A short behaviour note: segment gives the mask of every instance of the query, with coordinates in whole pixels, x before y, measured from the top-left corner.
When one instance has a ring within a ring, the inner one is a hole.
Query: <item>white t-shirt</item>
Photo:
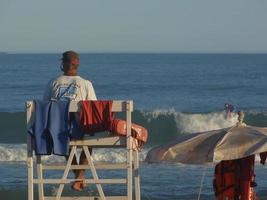
[[[82,78],[79,76],[70,76],[60,75],[54,79],[50,80],[46,88],[43,98],[43,100],[49,100],[53,99],[58,100],[74,100],[78,101],[83,100],[96,100],[96,97],[94,89],[91,82]]]

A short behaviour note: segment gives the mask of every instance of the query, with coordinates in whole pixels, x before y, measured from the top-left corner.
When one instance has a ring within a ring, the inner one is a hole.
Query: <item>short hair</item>
[[[78,53],[74,52],[76,51],[69,50],[71,51],[67,51],[62,54],[62,59],[63,69],[68,70],[71,66],[75,66],[73,67],[78,68],[79,64],[79,57]]]

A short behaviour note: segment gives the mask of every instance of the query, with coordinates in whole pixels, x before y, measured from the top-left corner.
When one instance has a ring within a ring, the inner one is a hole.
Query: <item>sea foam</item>
[[[22,164],[24,164],[27,160],[27,148],[26,144],[0,144],[0,162],[18,162]],[[93,149],[93,160],[97,162],[111,162],[115,163],[124,162],[126,161],[126,151],[123,149]],[[50,156],[42,156],[43,160],[49,163],[60,162],[65,162],[65,160],[64,156],[60,156],[52,155]],[[143,149],[140,153],[140,160],[142,161],[144,160],[149,149]],[[78,151],[79,155],[80,151]]]

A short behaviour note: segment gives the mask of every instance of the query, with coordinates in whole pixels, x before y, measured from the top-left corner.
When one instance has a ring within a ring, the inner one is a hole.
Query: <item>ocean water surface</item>
[[[141,154],[141,160],[145,159],[147,151],[154,146],[168,142],[180,134],[188,134],[196,132],[218,129],[231,126],[236,123],[236,118],[225,120],[224,103],[228,102],[234,105],[236,110],[242,110],[246,112],[245,122],[255,126],[267,126],[267,54],[261,54],[81,54],[80,58],[81,62],[79,73],[82,77],[91,80],[94,86],[98,99],[116,99],[121,100],[132,99],[134,103],[133,121],[146,127],[150,131],[149,140]],[[0,199],[27,199],[26,139],[24,104],[26,100],[37,99],[41,98],[46,84],[51,78],[61,74],[60,67],[60,54],[0,54],[0,116],[1,120],[0,135]],[[200,189],[202,191],[200,199],[205,200],[214,199],[212,184],[214,166],[199,166],[178,164],[148,164],[143,161],[141,169],[141,187],[142,199],[182,199],[191,200],[198,199]],[[256,189],[261,199],[267,199],[267,167],[256,164],[256,171],[258,187]],[[103,150],[94,150],[94,159],[101,162],[105,161],[122,162],[125,156],[120,150],[110,151]],[[106,186],[105,191],[110,194],[121,194],[126,189],[118,186],[112,187]],[[46,159],[50,162],[60,161],[64,162],[63,158],[54,156]],[[83,193],[95,193],[95,186],[89,186]],[[51,194],[55,191],[56,187],[50,186],[46,190]],[[53,172],[47,174],[48,178],[57,174]],[[111,172],[115,176],[123,176],[118,172]],[[66,192],[72,193],[71,189],[67,188]],[[202,176],[204,177],[202,186],[201,183]],[[109,175],[101,172],[103,176]]]

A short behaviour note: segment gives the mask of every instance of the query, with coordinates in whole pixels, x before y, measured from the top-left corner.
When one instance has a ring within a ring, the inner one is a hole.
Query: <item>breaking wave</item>
[[[233,126],[237,121],[237,115],[233,114],[232,118],[226,119],[225,113],[222,111],[207,113],[186,113],[178,112],[173,109],[163,110],[145,111],[135,110],[133,113],[133,122],[141,125],[147,128],[149,132],[149,140],[141,154],[141,159],[144,159],[148,150],[153,146],[159,145],[169,141],[181,134],[187,134],[218,129]],[[0,162],[25,162],[27,156],[26,151],[26,140],[25,115],[23,112],[11,113],[0,112],[1,127],[0,128]],[[105,161],[122,162],[125,158],[123,151],[118,149],[110,151],[110,150],[101,149],[99,150],[94,150],[93,156],[96,161]],[[262,127],[267,126],[267,113],[246,112],[245,122],[248,124]],[[59,159],[64,161],[64,158],[55,155],[52,161]]]

